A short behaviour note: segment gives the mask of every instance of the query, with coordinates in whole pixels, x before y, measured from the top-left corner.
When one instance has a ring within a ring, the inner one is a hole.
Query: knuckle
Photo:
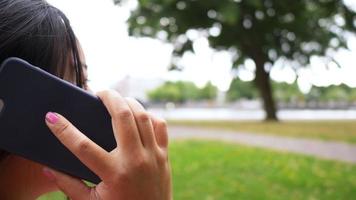
[[[140,171],[148,169],[150,166],[150,160],[144,156],[138,156],[135,160],[133,164],[133,169],[140,170]]]
[[[162,119],[160,119],[157,123],[158,127],[160,127],[162,129],[166,130],[167,128],[167,124],[166,120]]]
[[[55,131],[57,136],[60,138],[66,137],[65,136],[66,132],[69,130],[70,125],[67,123],[63,123],[65,124],[60,124]]]
[[[117,182],[127,182],[131,179],[133,175],[131,174],[133,173],[131,168],[126,167],[122,167],[115,171],[114,170],[111,176],[109,181],[112,182],[112,185],[117,185]]]
[[[118,119],[128,120],[129,119],[133,117],[131,116],[133,116],[131,111],[129,110],[131,109],[126,108],[121,110],[120,110],[115,113],[115,117]]]
[[[79,141],[78,144],[78,148],[79,152],[84,153],[88,152],[90,148],[90,144],[89,140],[85,139],[83,139]]]
[[[141,112],[137,114],[137,119],[142,122],[148,122],[150,119],[150,117],[148,113],[146,112]]]
[[[158,150],[160,151],[157,151],[156,156],[157,162],[161,165],[168,162],[169,158],[168,157],[168,153],[162,150]]]

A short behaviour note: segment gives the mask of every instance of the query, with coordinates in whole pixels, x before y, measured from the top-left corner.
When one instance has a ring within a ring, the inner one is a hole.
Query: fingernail
[[[52,171],[53,170],[47,169],[49,168],[44,167],[42,171],[43,171],[43,173],[49,180],[54,181],[55,179],[55,177]]]
[[[55,113],[51,112],[48,112],[46,115],[46,121],[52,124],[56,124],[57,123],[59,118],[58,117]]]

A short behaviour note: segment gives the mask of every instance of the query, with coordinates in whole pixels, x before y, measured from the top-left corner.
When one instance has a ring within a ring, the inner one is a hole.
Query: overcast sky
[[[119,7],[114,5],[112,0],[47,0],[52,4],[62,10],[70,20],[74,30],[84,49],[89,70],[90,85],[94,91],[108,88],[121,79],[128,75],[132,77],[148,79],[181,80],[189,80],[194,82],[199,86],[203,86],[207,81],[211,81],[215,85],[221,90],[227,90],[232,78],[231,69],[231,64],[230,54],[222,52],[218,53],[209,48],[207,40],[203,38],[198,38],[195,44],[195,54],[186,54],[181,62],[186,69],[182,72],[167,72],[170,61],[170,55],[172,51],[172,46],[153,39],[140,39],[129,37],[127,31],[126,19],[129,17],[130,9],[134,8],[137,4],[136,0],[127,0],[128,4],[124,7]],[[319,58],[313,58],[311,67],[297,71],[299,75],[298,83],[301,89],[306,91],[310,88],[311,84],[322,86],[324,85],[345,83],[356,88],[356,80],[355,76],[356,72],[355,60],[356,56],[356,38],[350,38],[349,43],[350,51],[342,51],[337,54],[336,58],[342,66],[341,69],[333,65],[328,66],[329,70],[325,70],[325,65]],[[296,78],[295,74],[290,68],[284,67],[285,63],[279,62],[273,69],[271,73],[272,78],[279,81],[293,82]],[[254,78],[253,73],[254,63],[247,60],[245,69],[239,71],[240,77],[245,80],[250,80]],[[345,0],[345,2],[356,9],[356,0]]]

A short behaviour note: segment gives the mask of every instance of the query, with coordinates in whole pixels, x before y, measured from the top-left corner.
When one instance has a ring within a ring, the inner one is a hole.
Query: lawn
[[[356,165],[318,159],[311,157],[244,146],[217,142],[189,141],[172,142],[170,149],[170,156],[173,170],[174,190],[174,199],[179,200],[183,199],[196,200],[226,200],[247,199],[251,200],[270,199],[290,200],[297,199],[321,199],[325,200],[348,199],[354,199],[356,196]],[[50,196],[40,198],[40,200],[60,200],[65,199],[59,194],[53,194]]]
[[[169,125],[180,125],[193,127],[208,128],[213,128],[237,131],[249,132],[253,133],[264,134],[269,134],[294,137],[312,138],[324,140],[341,141],[352,143],[356,143],[356,121],[294,121],[272,122],[246,121],[169,121]]]

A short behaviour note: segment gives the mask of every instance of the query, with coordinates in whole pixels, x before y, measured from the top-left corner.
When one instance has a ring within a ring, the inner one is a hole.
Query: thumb
[[[46,167],[43,168],[43,173],[50,181],[54,182],[61,191],[67,195],[70,199],[75,200],[86,200],[90,199],[90,194],[91,189],[82,181],[65,174]]]

